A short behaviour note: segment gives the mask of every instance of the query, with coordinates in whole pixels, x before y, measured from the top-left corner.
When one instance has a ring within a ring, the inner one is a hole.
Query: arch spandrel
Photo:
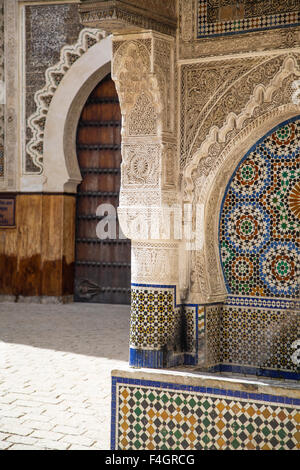
[[[44,136],[44,171],[45,181],[43,189],[46,192],[62,192],[75,193],[81,180],[76,151],[76,133],[77,125],[83,105],[93,89],[111,70],[111,38],[107,37],[93,46],[78,59],[67,72],[56,91],[51,101],[47,115]]]
[[[282,123],[299,115],[299,106],[291,103],[280,107],[255,119],[236,135],[219,155],[221,165],[215,167],[215,171],[204,179],[194,180],[194,185],[198,185],[202,188],[195,196],[193,204],[203,204],[205,209],[203,232],[204,245],[201,251],[191,251],[189,255],[190,261],[190,288],[189,301],[200,303],[219,302],[225,301],[228,294],[226,287],[220,259],[219,244],[219,216],[226,189],[234,172],[242,159],[257,142]]]
[[[193,251],[189,253],[190,262],[190,300],[194,302],[206,303],[212,301],[223,301],[227,294],[219,258],[218,231],[218,216],[220,212],[222,198],[229,180],[239,162],[251,147],[271,129],[283,122],[299,114],[300,106],[294,103],[292,98],[294,93],[293,82],[299,78],[300,74],[297,56],[291,54],[282,58],[280,70],[275,70],[267,85],[257,84],[253,95],[249,97],[248,102],[239,115],[230,113],[221,127],[212,128],[205,140],[183,171],[182,188],[183,202],[193,204],[195,215],[196,205],[201,203],[204,207],[205,217],[202,233],[204,243],[202,251]]]

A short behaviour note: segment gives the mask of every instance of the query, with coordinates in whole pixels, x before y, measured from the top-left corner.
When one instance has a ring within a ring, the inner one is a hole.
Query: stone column
[[[132,240],[132,285],[130,351],[130,365],[134,367],[145,367],[159,368],[182,363],[181,318],[179,288],[180,208],[176,215],[168,214],[168,207],[175,208],[178,202],[178,168],[175,89],[176,85],[175,46],[175,1],[160,2],[155,0],[151,2],[133,1],[83,2],[80,10],[84,24],[98,26],[113,32],[112,77],[116,84],[122,112],[122,155],[120,205],[118,211],[120,223],[125,236]]]
[[[178,295],[178,241],[175,237],[172,222],[174,215],[168,213],[167,207],[175,205],[177,201],[177,160],[176,133],[174,120],[175,108],[174,89],[175,85],[174,50],[174,38],[152,31],[122,35],[115,35],[113,41],[113,78],[116,84],[121,106],[123,123],[122,136],[122,161],[121,172],[122,176],[119,213],[119,219],[125,235],[132,240],[132,292],[130,348],[130,362],[132,366],[161,367],[177,363],[181,358],[180,327],[180,309]]]

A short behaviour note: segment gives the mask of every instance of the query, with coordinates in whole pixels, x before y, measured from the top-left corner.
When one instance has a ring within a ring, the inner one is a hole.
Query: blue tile
[[[269,401],[269,395],[265,394],[262,394],[262,399],[260,400],[265,401]]]
[[[278,396],[277,399],[279,404],[280,403],[285,403],[285,397]]]
[[[261,394],[251,393],[249,393],[248,396],[250,399],[257,400],[261,400]]]

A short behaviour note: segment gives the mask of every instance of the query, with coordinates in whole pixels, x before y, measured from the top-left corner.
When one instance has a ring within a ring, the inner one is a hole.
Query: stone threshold
[[[171,369],[162,370],[154,369],[135,369],[128,366],[111,372],[112,377],[125,378],[131,380],[151,381],[163,384],[164,383],[196,387],[203,387],[215,389],[219,388],[238,391],[251,392],[258,394],[266,394],[283,395],[290,398],[300,399],[300,382],[291,380],[264,378],[236,374],[222,373],[217,373],[213,374],[189,368],[179,367]]]

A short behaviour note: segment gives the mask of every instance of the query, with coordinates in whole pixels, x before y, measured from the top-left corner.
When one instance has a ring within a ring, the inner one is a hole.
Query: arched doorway
[[[98,207],[102,204],[110,204],[117,210],[119,200],[121,151],[121,114],[119,102],[114,83],[109,74],[97,85],[90,95],[82,111],[77,130],[77,154],[82,180],[77,192],[76,219],[75,270],[74,301],[125,304],[130,304],[130,240],[119,238],[119,225],[116,221],[116,238],[101,239],[97,237],[96,230],[97,225],[102,218],[96,214]]]

